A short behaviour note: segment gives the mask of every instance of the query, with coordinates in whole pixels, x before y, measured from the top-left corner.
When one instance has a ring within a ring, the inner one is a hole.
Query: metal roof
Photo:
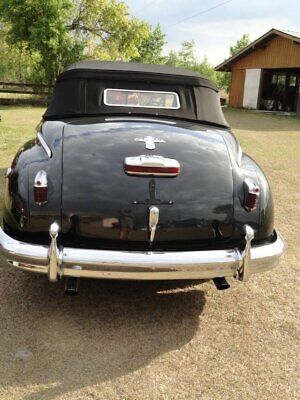
[[[300,39],[300,32],[288,30],[279,30],[282,32],[286,34],[294,37]]]
[[[297,43],[300,43],[300,32],[285,30],[281,30],[273,28],[272,29],[251,43],[239,52],[236,54],[230,57],[215,67],[215,70],[220,71],[231,71],[232,64],[258,48],[263,45],[277,36],[285,37]]]

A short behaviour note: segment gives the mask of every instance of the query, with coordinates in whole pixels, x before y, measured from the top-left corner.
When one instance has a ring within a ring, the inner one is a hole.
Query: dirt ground
[[[299,372],[300,358],[299,284],[300,190],[300,118],[270,116],[250,112],[227,110],[226,115],[246,152],[252,156],[262,165],[272,185],[276,209],[276,225],[285,238],[287,246],[286,254],[279,267],[267,273],[255,276],[247,283],[231,282],[231,289],[219,293],[211,283],[185,283],[81,281],[78,297],[66,297],[63,292],[63,283],[51,284],[42,276],[31,275],[4,267],[0,271],[0,399],[26,400],[99,399],[135,400],[186,399],[221,400],[228,399],[298,399],[300,390]],[[0,129],[0,172],[2,176],[13,154],[26,138],[34,135],[33,127],[37,123],[42,110],[25,108],[1,109]],[[2,197],[3,184],[1,180],[0,193]]]

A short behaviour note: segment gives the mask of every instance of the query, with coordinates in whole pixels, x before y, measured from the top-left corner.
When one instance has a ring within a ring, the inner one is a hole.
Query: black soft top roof
[[[120,78],[125,74],[128,80],[129,75],[131,80],[146,80],[154,82],[161,82],[183,84],[187,85],[208,87],[217,91],[217,87],[210,81],[202,76],[198,73],[187,69],[160,65],[125,62],[97,61],[92,60],[90,61],[83,61],[72,64],[66,68],[62,74],[58,78],[58,80],[62,80],[70,78],[87,78],[103,76],[107,78],[117,76]]]
[[[176,118],[204,122],[221,126],[228,126],[222,112],[217,88],[212,82],[195,72],[179,68],[157,65],[151,65],[135,63],[119,62],[83,61],[71,65],[57,78],[52,99],[44,115],[44,120],[54,120],[60,118],[106,115],[140,115]],[[157,107],[153,108],[125,106],[108,105],[103,101],[106,88],[115,89],[176,92],[180,101],[180,107],[176,109]]]

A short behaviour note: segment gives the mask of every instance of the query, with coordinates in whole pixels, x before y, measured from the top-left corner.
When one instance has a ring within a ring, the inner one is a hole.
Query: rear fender
[[[249,224],[255,231],[255,240],[266,239],[272,235],[274,228],[274,208],[272,195],[269,183],[264,173],[258,164],[249,156],[243,152],[239,143],[233,133],[229,130],[222,130],[222,135],[226,143],[232,166],[232,172],[234,185],[234,190],[233,194],[234,200],[234,206],[235,236],[238,236],[238,232],[242,232],[244,224]],[[249,212],[243,207],[244,189],[244,182],[246,178],[249,178],[257,184],[260,188],[260,198],[256,209]]]
[[[49,121],[39,125],[39,130],[42,134],[45,141],[52,151],[51,158],[45,151],[40,142],[36,139],[32,139],[20,148],[13,161],[11,167],[12,170],[7,180],[5,192],[4,217],[5,225],[12,229],[21,232],[43,232],[48,231],[49,226],[53,220],[61,221],[61,175],[62,145],[63,123]],[[36,174],[42,170],[46,171],[48,178],[48,202],[41,206],[35,203],[33,187]]]
[[[255,230],[255,239],[257,240],[266,239],[272,235],[274,228],[274,208],[272,195],[270,186],[265,175],[260,167],[252,158],[245,154],[243,154],[240,161],[240,165],[236,168],[233,169],[233,178],[235,183],[234,202],[234,211],[235,219],[239,224],[241,226],[248,224]],[[260,192],[259,201],[256,209],[249,212],[244,208],[242,203],[244,195],[243,193],[244,189],[244,182],[246,178],[249,178],[260,187]]]

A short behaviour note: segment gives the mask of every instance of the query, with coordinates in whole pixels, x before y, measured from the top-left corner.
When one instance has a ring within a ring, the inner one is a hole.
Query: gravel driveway
[[[195,399],[208,400],[229,399],[298,399],[300,390],[299,377],[299,257],[300,173],[299,168],[300,120],[231,111],[226,113],[245,149],[260,162],[271,180],[276,203],[276,224],[284,236],[288,246],[285,258],[276,270],[255,276],[247,283],[232,282],[231,290],[218,292],[211,282],[144,282],[80,281],[80,295],[68,298],[63,292],[63,283],[51,284],[42,276],[31,275],[4,267],[0,271],[0,400],[122,399],[126,400]]]

